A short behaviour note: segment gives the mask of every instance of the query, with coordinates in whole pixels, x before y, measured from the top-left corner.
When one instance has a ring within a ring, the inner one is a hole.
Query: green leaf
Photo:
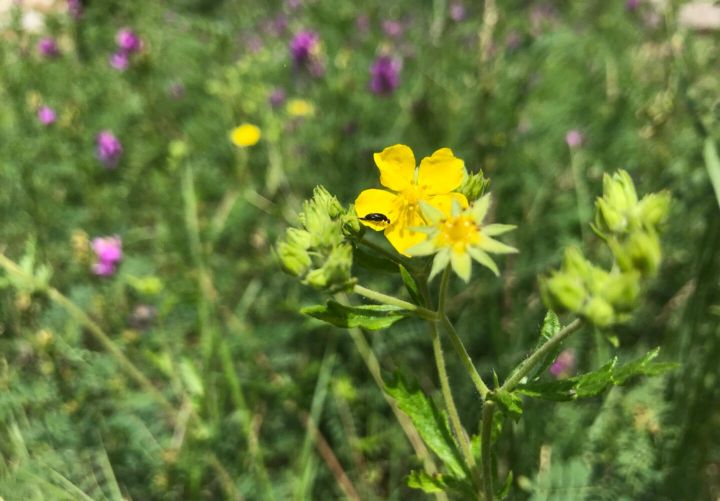
[[[571,378],[545,382],[530,382],[517,387],[517,392],[530,397],[561,401],[570,400],[595,396],[606,390],[608,386],[625,384],[630,378],[642,375],[649,376],[661,374],[676,368],[677,364],[669,362],[653,362],[659,352],[658,347],[639,358],[622,366],[617,367],[617,357],[596,371]]]
[[[467,476],[465,465],[458,447],[449,429],[446,417],[440,411],[432,400],[422,392],[416,384],[410,384],[406,382],[400,373],[396,373],[392,381],[386,384],[385,391],[397,402],[398,406],[410,419],[425,443],[442,461],[450,473],[455,477],[462,479]]]
[[[418,286],[415,280],[406,268],[402,265],[398,265],[402,279],[412,299],[415,304],[422,304],[422,301]]]
[[[407,479],[407,484],[410,488],[419,489],[427,493],[434,493],[446,491],[447,487],[444,481],[442,474],[437,473],[433,475],[430,475],[423,471],[410,470],[411,471]]]
[[[555,336],[561,329],[561,325],[560,321],[558,317],[552,310],[548,310],[544,319],[543,324],[541,330],[541,337],[545,339],[549,339]]]
[[[360,327],[372,330],[377,330],[386,328],[406,316],[403,310],[395,306],[385,305],[373,305],[351,306],[344,305],[330,299],[326,305],[317,305],[301,308],[300,312],[339,327],[346,328]]]
[[[397,267],[396,263],[386,258],[377,256],[377,255],[370,253],[362,247],[356,246],[353,253],[353,261],[366,269],[390,273],[394,273],[397,271]]]
[[[704,145],[703,154],[707,171],[719,205],[720,205],[720,157],[718,154],[717,148],[714,142],[711,138],[707,138]]]
[[[512,486],[513,478],[513,472],[509,471],[502,485],[496,492],[496,497],[501,500],[505,499],[509,494],[510,490]]]
[[[498,403],[501,410],[516,421],[519,419],[522,414],[521,400],[517,393],[497,390],[492,393],[492,399]]]
[[[670,362],[652,362],[659,354],[660,348],[658,347],[646,354],[642,357],[630,363],[625,365],[613,373],[613,383],[617,385],[622,385],[630,378],[635,376],[644,375],[648,376],[657,375],[673,370],[678,367],[678,364]]]

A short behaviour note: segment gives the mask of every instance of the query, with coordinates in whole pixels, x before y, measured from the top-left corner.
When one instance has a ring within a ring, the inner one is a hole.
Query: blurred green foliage
[[[371,153],[395,143],[411,144],[420,158],[445,145],[491,180],[497,220],[519,225],[510,242],[522,252],[506,261],[501,282],[486,277],[454,295],[450,314],[484,377],[492,366],[505,375],[533,344],[544,315],[536,277],[560,263],[562,246],[576,243],[609,259],[586,225],[604,173],[626,168],[642,193],[670,189],[674,199],[663,243],[665,257],[640,312],[630,324],[615,328],[617,350],[598,332],[572,341],[582,370],[595,370],[614,353],[626,362],[661,344],[665,360],[682,364],[671,376],[629,384],[577,405],[527,401],[520,425],[505,424],[496,468],[515,473],[510,499],[716,499],[720,494],[720,388],[717,361],[720,357],[720,208],[713,187],[720,127],[717,111],[719,39],[716,31],[695,32],[678,24],[680,1],[604,2],[499,1],[496,26],[483,22],[487,2],[467,3],[462,21],[449,17],[456,2],[317,2],[242,2],[235,0],[153,2],[87,1],[81,19],[71,19],[61,1],[38,33],[21,28],[18,13],[2,23],[0,51],[0,252],[17,262],[33,254],[34,272],[89,316],[84,319],[43,288],[21,287],[8,274],[0,275],[0,496],[6,499],[326,499],[350,496],[347,482],[361,499],[402,499],[413,494],[403,476],[420,465],[356,347],[369,344],[383,369],[423,367],[420,385],[433,392],[430,340],[417,322],[405,321],[386,332],[345,334],[297,314],[300,307],[317,302],[317,295],[280,273],[273,246],[317,184],[323,184],[345,205],[377,179]],[[293,65],[287,46],[293,35],[306,28],[319,32],[324,75],[315,78]],[[116,276],[94,277],[89,238],[116,234],[123,239],[124,258]],[[369,67],[379,53],[402,58],[401,85],[388,97],[369,92]],[[109,67],[117,30],[131,26],[145,43],[124,73]],[[111,129],[124,146],[117,169],[105,170],[95,156],[95,135]],[[471,383],[451,364],[451,377],[464,423],[480,421]],[[240,151],[229,142],[228,132],[242,121],[257,124],[264,134],[258,145]],[[275,88],[313,105],[315,113],[301,118],[267,101]],[[92,321],[153,385],[142,387],[87,323]],[[55,36],[61,56],[42,58],[35,49],[41,36]],[[57,122],[44,127],[35,116],[40,104],[57,110]],[[564,139],[571,129],[581,132],[582,143],[568,147]],[[386,21],[400,22],[400,36],[382,30]],[[402,291],[403,283],[381,284]]]

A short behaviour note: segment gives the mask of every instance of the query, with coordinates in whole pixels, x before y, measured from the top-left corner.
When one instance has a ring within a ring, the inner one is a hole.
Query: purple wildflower
[[[566,377],[570,375],[574,370],[576,365],[576,359],[574,351],[571,349],[566,349],[561,352],[551,366],[550,365],[549,371],[551,375],[557,378]]]
[[[404,28],[400,21],[392,20],[385,20],[382,24],[382,29],[386,35],[392,38],[398,38],[403,34]]]
[[[283,88],[275,88],[270,95],[268,99],[270,104],[274,108],[281,106],[285,102],[286,98],[286,94]]]
[[[626,0],[626,9],[630,11],[633,11],[637,9],[640,5],[640,0]]]
[[[297,9],[301,6],[302,2],[302,0],[286,0],[285,5],[288,10],[292,11]]]
[[[401,66],[400,61],[389,56],[379,56],[370,68],[371,78],[369,87],[372,92],[379,95],[384,95],[391,94],[398,86],[400,82],[399,77]]]
[[[114,135],[111,131],[106,130],[99,133],[96,138],[96,155],[106,169],[112,169],[116,167],[123,150],[121,143]]]
[[[581,132],[576,129],[572,129],[567,132],[565,137],[565,141],[569,148],[574,149],[579,147],[584,143],[584,138]]]
[[[116,33],[116,42],[121,52],[125,52],[127,54],[138,52],[142,49],[143,43],[139,36],[132,30],[128,28],[123,28]]]
[[[77,20],[81,18],[83,14],[83,5],[81,0],[67,0],[67,6],[69,15],[74,19]]]
[[[450,17],[455,23],[463,21],[466,17],[467,12],[465,7],[462,3],[458,2],[453,2],[450,6]]]
[[[93,266],[93,271],[96,275],[103,276],[109,276],[115,273],[118,264],[122,259],[122,243],[119,236],[113,236],[109,237],[97,237],[92,240],[92,247],[97,257],[97,261]]]
[[[56,112],[51,108],[47,106],[41,106],[38,110],[37,115],[38,119],[43,125],[48,126],[52,124],[56,121]]]
[[[358,15],[355,20],[355,23],[357,31],[364,35],[369,32],[370,26],[370,19],[367,14],[363,13]]]
[[[53,38],[49,37],[44,37],[39,41],[37,45],[37,49],[40,55],[47,58],[51,58],[59,56],[60,52],[56,42]]]
[[[319,44],[320,40],[319,36],[316,32],[304,30],[295,35],[290,44],[290,51],[294,61],[298,65],[306,65],[316,55],[319,49]]]
[[[122,50],[119,50],[111,55],[109,59],[109,63],[111,67],[119,71],[124,71],[128,68],[129,64],[129,60],[128,53]]]

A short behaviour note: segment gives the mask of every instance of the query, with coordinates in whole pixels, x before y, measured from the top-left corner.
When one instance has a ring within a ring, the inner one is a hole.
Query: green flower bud
[[[459,192],[466,196],[469,202],[473,202],[482,197],[491,180],[484,177],[483,172],[482,171],[472,174],[468,174],[461,185],[458,189]]]
[[[337,218],[345,212],[342,206],[337,199],[327,191],[327,189],[322,186],[316,186],[313,193],[312,203],[322,212],[326,214],[333,219]]]
[[[602,297],[612,305],[614,309],[620,312],[626,312],[630,311],[635,307],[640,291],[640,275],[636,272],[618,273],[610,274],[605,282]]]
[[[578,280],[585,281],[589,276],[593,265],[587,261],[580,250],[576,247],[569,247],[565,250],[565,254],[563,264],[563,271],[571,275],[576,276]]]
[[[638,231],[631,234],[624,246],[626,254],[633,268],[637,270],[644,276],[649,276],[654,275],[658,268],[662,258],[660,243],[658,236],[654,233],[651,233]]]
[[[312,241],[312,235],[308,231],[295,228],[289,228],[286,233],[286,242],[291,245],[303,249],[307,249],[311,247]]]
[[[607,327],[615,321],[615,315],[612,305],[604,299],[600,297],[592,297],[584,306],[580,313],[592,323],[599,327]]]
[[[602,232],[621,233],[627,229],[628,222],[625,216],[610,205],[606,199],[602,198],[598,198],[596,201],[596,215],[595,217],[596,225]]]
[[[587,292],[581,280],[571,274],[563,272],[555,272],[550,278],[541,282],[541,289],[544,301],[549,308],[559,312],[568,311],[577,311],[581,308],[587,297]]]
[[[168,146],[168,152],[171,159],[176,161],[184,159],[188,155],[189,151],[188,144],[183,140],[177,139],[170,142]]]
[[[365,226],[361,225],[353,206],[351,207],[342,219],[342,226],[343,234],[348,237],[358,238],[362,236],[365,231]]]
[[[620,212],[625,213],[632,209],[638,202],[636,191],[631,176],[624,170],[620,170],[611,177],[605,173],[603,180],[603,197],[612,208]]]
[[[640,224],[644,227],[653,229],[664,221],[669,211],[671,199],[669,192],[665,191],[657,193],[653,193],[645,196],[640,202],[638,206],[638,216],[640,220]]]
[[[311,266],[312,262],[310,257],[304,248],[287,242],[281,242],[278,244],[277,251],[278,255],[285,270],[296,276],[303,276]]]

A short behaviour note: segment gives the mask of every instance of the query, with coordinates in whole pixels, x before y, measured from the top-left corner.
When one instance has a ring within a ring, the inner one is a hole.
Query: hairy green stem
[[[438,318],[437,313],[424,307],[413,304],[395,297],[378,292],[360,285],[355,285],[352,291],[373,301],[384,304],[398,307],[412,312],[420,317],[430,321],[436,321]]]
[[[462,426],[456,406],[450,389],[449,380],[446,369],[442,346],[437,326],[437,321],[429,321],[434,356],[441,387],[441,391],[447,412],[453,429],[458,441],[466,463],[471,472],[471,476],[475,481],[476,471],[476,466],[474,457],[472,453],[469,441]]]
[[[543,360],[544,357],[559,344],[572,334],[578,330],[583,324],[582,320],[578,318],[573,321],[562,329],[555,335],[549,339],[518,366],[518,367],[502,385],[499,391],[512,391],[515,387],[532,369],[536,365]]]
[[[439,299],[438,314],[441,318],[444,328],[450,338],[454,348],[475,386],[482,399],[485,399],[490,390],[477,371],[465,347],[455,329],[445,313],[445,306],[447,291],[449,280],[449,267],[444,270],[441,282]]]
[[[482,414],[481,447],[482,477],[483,490],[485,501],[493,501],[494,497],[493,489],[492,466],[491,449],[492,429],[492,425],[495,403],[490,400],[485,400]]]

